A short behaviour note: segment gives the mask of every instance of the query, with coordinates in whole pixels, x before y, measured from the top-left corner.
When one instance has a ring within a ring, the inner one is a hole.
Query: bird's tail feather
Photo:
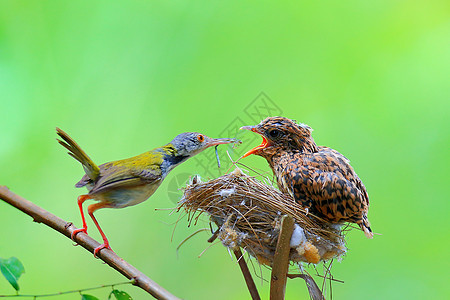
[[[368,219],[366,214],[364,213],[362,217],[362,220],[357,224],[360,226],[364,233],[366,237],[371,239],[373,238],[373,234],[372,230],[370,226],[370,223]]]
[[[81,163],[87,175],[91,180],[95,180],[99,176],[100,172],[99,168],[81,148],[67,133],[60,129],[56,127],[57,134],[62,140],[57,139],[58,143],[65,147],[69,151],[68,154]]]

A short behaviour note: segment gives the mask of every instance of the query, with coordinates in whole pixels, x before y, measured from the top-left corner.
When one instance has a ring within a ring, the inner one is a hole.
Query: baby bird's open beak
[[[253,132],[257,133],[261,136],[263,140],[261,144],[248,151],[248,152],[244,154],[242,158],[244,158],[252,154],[256,154],[254,153],[270,145],[269,144],[269,143],[262,133],[258,130],[257,126],[244,126],[239,129],[249,130]]]

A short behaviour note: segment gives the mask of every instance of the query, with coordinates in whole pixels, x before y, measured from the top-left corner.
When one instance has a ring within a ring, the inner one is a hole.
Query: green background
[[[272,100],[283,115],[311,125],[316,143],[334,148],[347,156],[367,187],[371,203],[369,217],[376,235],[373,240],[367,240],[360,231],[354,230],[348,236],[348,256],[333,265],[333,276],[346,282],[333,284],[333,299],[449,299],[449,201],[448,197],[450,129],[449,123],[450,11],[449,1],[387,1],[316,1],[309,2],[236,1],[0,1],[0,183],[53,213],[80,226],[76,197],[85,191],[73,187],[83,174],[82,169],[55,141],[55,126],[63,128],[99,163],[129,157],[167,143],[177,134],[186,131],[198,131],[216,138],[227,129],[236,130],[236,120],[251,125],[255,123],[246,110],[258,111],[262,118],[268,115],[254,100],[264,96]],[[249,299],[239,268],[219,243],[198,256],[208,245],[206,232],[184,243],[177,256],[176,247],[189,234],[207,225],[207,219],[188,229],[185,217],[173,228],[180,214],[154,208],[174,208],[170,187],[179,176],[203,172],[193,158],[175,169],[148,202],[127,209],[98,211],[98,218],[117,253],[177,296],[187,299]],[[26,272],[20,280],[21,292],[29,294],[70,290],[123,281],[123,277],[62,236],[0,201],[0,257],[16,256],[23,262]],[[290,280],[287,287],[287,299],[306,299],[306,289],[302,280]],[[269,170],[261,157],[249,157],[243,162],[249,166]],[[246,150],[260,142],[247,133],[240,148]],[[269,284],[256,278],[262,297],[268,299]],[[124,287],[135,299],[146,299],[145,294],[137,288]],[[0,294],[13,294],[14,290],[0,277]],[[214,150],[208,149],[199,158],[214,162]],[[98,239],[99,235],[89,220],[90,234]],[[91,292],[103,299],[108,290]],[[57,299],[78,299],[76,294]],[[264,278],[268,279],[268,272],[263,268]],[[257,275],[261,269],[254,263]]]

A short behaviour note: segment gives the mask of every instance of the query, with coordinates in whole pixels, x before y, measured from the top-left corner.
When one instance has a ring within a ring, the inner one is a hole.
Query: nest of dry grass
[[[254,178],[242,173],[237,167],[233,172],[207,182],[201,182],[197,176],[186,186],[183,197],[179,204],[179,209],[183,208],[187,211],[189,222],[196,224],[199,218],[203,213],[207,213],[218,228],[215,234],[221,241],[223,245],[233,250],[240,247],[246,250],[249,254],[258,259],[259,263],[271,266],[273,261],[275,251],[280,228],[281,217],[286,214],[292,216],[296,222],[291,240],[290,261],[297,262],[317,263],[334,258],[339,258],[346,253],[345,241],[340,226],[328,224],[313,216],[307,215],[304,209],[290,196],[286,195],[269,185],[264,184]]]

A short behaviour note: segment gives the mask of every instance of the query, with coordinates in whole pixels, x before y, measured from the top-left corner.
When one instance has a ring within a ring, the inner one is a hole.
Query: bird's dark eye
[[[203,135],[202,134],[198,134],[200,135],[197,135],[197,138],[199,142],[203,142],[205,139]]]
[[[278,130],[274,129],[272,130],[271,130],[268,132],[270,137],[274,138],[278,138],[281,134],[282,133]]]

